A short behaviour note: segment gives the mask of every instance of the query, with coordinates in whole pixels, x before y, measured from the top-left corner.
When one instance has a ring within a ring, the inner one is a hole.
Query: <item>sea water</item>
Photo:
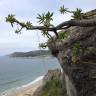
[[[47,73],[48,70],[51,69],[60,68],[60,67],[59,63],[57,59],[52,57],[36,57],[26,58],[28,57],[24,58],[15,58],[6,56],[4,57],[0,57],[0,94],[4,92],[6,92],[11,89],[18,88],[21,86],[26,86],[32,84],[32,81],[35,80],[35,81],[39,79]],[[38,79],[36,79],[37,77]]]

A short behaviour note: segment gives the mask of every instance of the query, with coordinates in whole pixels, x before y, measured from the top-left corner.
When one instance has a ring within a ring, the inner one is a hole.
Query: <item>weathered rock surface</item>
[[[80,27],[74,26],[76,27],[71,27],[65,30],[62,31],[67,33],[66,34],[67,37],[62,40],[60,39],[58,39],[54,42],[48,42],[48,46],[49,48],[52,52],[58,59],[60,63],[63,70],[63,74],[65,81],[66,79],[66,84],[67,92],[68,96],[96,96],[96,26],[92,27]],[[86,13],[86,14],[89,18],[87,19],[96,18],[96,9],[91,11]]]
[[[51,80],[53,80],[51,79],[55,77],[56,78],[61,78],[62,77],[61,74],[62,74],[60,69],[56,69],[54,70],[48,70],[47,74],[44,76],[43,80],[43,84],[47,84],[45,83],[49,81]]]
[[[42,92],[44,87],[46,86],[47,82],[49,82],[55,78],[58,79],[58,77],[60,81],[62,77],[61,69],[55,69],[53,70],[48,70],[48,71],[44,77],[43,79],[43,83],[42,86],[40,86],[32,96],[39,96],[39,93]]]

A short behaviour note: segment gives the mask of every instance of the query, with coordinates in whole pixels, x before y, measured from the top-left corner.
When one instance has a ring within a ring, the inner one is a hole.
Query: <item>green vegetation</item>
[[[46,12],[45,12],[41,14],[38,14],[37,18],[38,20],[38,24],[41,26],[35,26],[29,21],[25,22],[21,22],[16,19],[15,16],[16,15],[10,14],[9,13],[8,17],[6,17],[6,22],[9,22],[13,28],[14,24],[20,25],[19,26],[15,31],[16,34],[21,33],[22,29],[24,28],[28,30],[41,30],[41,32],[43,36],[49,38],[47,39],[52,39],[53,41],[53,38],[51,34],[49,32],[51,31],[55,33],[53,34],[55,34],[57,38],[62,39],[66,38],[65,37],[65,33],[60,32],[60,34],[57,32],[62,31],[63,28],[64,30],[64,26],[68,27],[69,26],[71,25],[66,23],[68,25],[66,25],[62,26],[62,23],[59,27],[52,24],[51,21],[53,21],[53,17],[54,13],[52,12],[48,12],[50,11]],[[78,8],[74,11],[71,10],[71,11],[67,8],[64,7],[64,5],[60,7],[59,11],[61,14],[70,13],[72,14],[72,19],[76,19],[79,20],[84,18],[82,17],[85,17],[83,13],[82,14],[82,10]],[[41,43],[39,46],[43,48],[46,48],[47,46],[46,41],[45,43]]]
[[[72,16],[70,16],[74,19],[81,20],[82,19],[86,19],[87,17],[82,13],[82,9],[76,8],[76,10],[75,11],[71,11],[67,8],[66,8],[63,6],[65,5],[61,6],[59,10],[61,14],[70,13],[72,13]]]
[[[58,44],[58,47],[56,44],[59,38],[60,40],[65,39],[66,35],[64,32],[58,33],[63,30],[63,31],[71,27],[72,26],[89,27],[96,26],[96,20],[94,23],[93,19],[87,20],[83,20],[88,18],[85,16],[83,12],[82,14],[82,10],[77,8],[75,11],[71,11],[63,6],[61,6],[59,12],[60,10],[61,14],[67,13],[71,13],[72,15],[72,19],[68,21],[63,22],[59,24],[56,26],[51,23],[51,22],[53,19],[53,13],[49,12],[41,14],[38,14],[37,20],[38,19],[39,26],[33,26],[33,24],[32,23],[28,21],[24,23],[17,20],[14,16],[15,15],[8,15],[8,17],[6,17],[6,22],[12,23],[11,24],[13,28],[14,23],[20,26],[21,27],[14,32],[19,33],[21,32],[23,28],[26,28],[28,30],[41,30],[43,36],[48,38],[50,42],[52,42],[52,43],[49,47],[46,42],[45,43],[41,43],[39,46],[43,48],[46,48],[47,46],[51,49],[53,55],[57,57],[58,55],[57,55],[61,50],[62,54],[59,55],[62,55],[63,53],[62,51],[65,51],[62,46]],[[91,29],[89,31],[88,30],[88,35],[80,34],[78,37],[78,39],[73,36],[69,41],[66,42],[68,42],[72,40],[74,40],[74,42],[72,42],[76,44],[71,44],[73,45],[71,46],[70,47],[65,41],[65,47],[64,49],[67,48],[66,45],[68,45],[69,46],[68,49],[71,48],[72,48],[72,54],[73,55],[69,54],[69,50],[65,50],[67,51],[66,54],[63,54],[66,56],[63,56],[59,57],[60,63],[61,61],[63,66],[65,64],[66,66],[63,67],[63,71],[65,71],[65,75],[66,73],[69,77],[70,78],[75,77],[77,78],[72,79],[72,83],[77,86],[76,88],[78,91],[78,88],[80,89],[82,93],[82,95],[84,95],[87,89],[89,90],[87,87],[80,86],[80,84],[82,85],[85,82],[78,83],[82,78],[82,76],[84,77],[89,76],[88,78],[89,79],[91,80],[92,78],[93,81],[93,77],[91,78],[91,75],[85,75],[84,72],[86,73],[87,71],[87,69],[83,71],[82,70],[82,68],[84,69],[85,67],[81,67],[80,72],[84,75],[80,75],[80,77],[78,74],[78,78],[75,76],[73,76],[75,72],[77,74],[75,70],[74,72],[74,68],[72,69],[71,67],[73,66],[69,66],[69,62],[71,65],[71,62],[78,65],[82,65],[84,62],[81,64],[80,63],[82,62],[80,60],[83,58],[80,58],[85,49],[86,48],[82,49],[83,47],[79,44],[81,43],[79,42],[84,40],[88,43],[85,45],[90,45],[94,47],[96,45],[91,45],[92,41],[93,43],[95,42],[95,38],[92,34],[92,32],[89,32]],[[47,82],[43,87],[41,91],[39,92],[37,96],[66,96],[66,91],[64,85],[64,80],[62,85],[62,81],[58,78],[54,77],[49,81],[47,81]],[[91,57],[95,57],[95,55],[89,56],[90,55],[88,52],[87,56],[88,55],[87,59],[87,64],[89,63],[91,66],[92,64],[90,64],[96,62],[88,62],[89,61],[93,61],[89,59],[91,59],[95,60],[95,59]],[[94,86],[93,86],[95,84],[94,82],[92,83],[89,82],[85,84],[88,86],[89,86],[88,83],[91,84],[93,84],[91,89],[96,89]],[[74,94],[74,90],[75,89],[71,89],[70,92],[70,94]],[[53,33],[57,36],[54,36],[49,33],[50,31],[55,32]],[[87,42],[87,40],[91,40],[90,37],[93,38],[91,42]],[[88,70],[88,72],[91,72],[90,70],[94,71],[92,69]],[[84,82],[85,80],[86,82],[87,78],[84,78]],[[84,36],[83,39],[79,36]],[[61,58],[63,57],[66,57],[66,59]],[[81,94],[80,91],[76,92]],[[67,56],[67,52],[68,52],[69,56]],[[82,89],[86,88],[86,90],[82,90]],[[76,41],[78,43],[75,43],[75,42]],[[67,62],[68,66],[66,65]],[[75,31],[80,31],[78,30],[77,30]],[[93,32],[95,32],[94,29]],[[78,79],[79,77],[81,79]],[[81,87],[80,88],[78,87],[79,86]],[[68,58],[71,57],[73,58]],[[71,71],[71,76],[70,74]],[[81,31],[83,31],[82,29]],[[60,46],[61,48],[59,48]],[[89,69],[89,65],[88,66]],[[72,90],[73,92],[71,92]],[[88,91],[90,92],[92,91]],[[76,95],[78,96],[78,94]],[[84,30],[85,32],[85,29]],[[63,43],[62,44],[64,45]],[[65,62],[62,62],[63,61]],[[65,67],[67,68],[64,68]]]
[[[61,78],[52,78],[52,80],[48,81],[47,82],[42,89],[38,94],[37,96],[64,96],[64,94],[66,94],[66,89],[64,89],[62,85],[63,85],[61,80],[59,79]],[[65,96],[66,96],[67,95],[65,95]]]
[[[61,40],[66,38],[67,36],[65,32],[61,31],[57,34],[59,34],[59,39],[61,39]]]
[[[46,42],[44,43],[39,43],[39,47],[43,49],[45,49],[47,47],[47,43]]]
[[[73,54],[76,55],[81,48],[79,41],[78,43],[73,44],[72,49]]]
[[[9,55],[9,56],[14,57],[29,57],[42,56],[46,56],[51,55],[50,51],[48,50],[38,50],[34,51],[24,52],[15,52]]]
[[[75,19],[79,19],[77,20],[82,19],[83,19],[84,16],[83,15],[82,10],[77,8],[75,12],[74,11],[72,17]]]
[[[45,14],[44,12],[42,15],[38,14],[38,18],[37,16],[38,22],[39,24],[43,24],[44,26],[49,27],[50,25],[50,21],[54,20],[52,19],[53,13],[50,13],[49,11]]]
[[[68,12],[68,8],[66,8],[63,6],[65,5],[61,6],[59,10],[61,14],[66,14],[64,13]]]
[[[52,19],[53,13],[50,13],[49,11],[46,13],[38,14],[37,20],[38,18],[38,23],[44,26],[45,28],[46,26],[46,30],[42,30],[42,34],[44,37],[47,36],[47,38],[51,38],[51,36],[48,32],[47,27],[48,29],[51,25],[51,21],[54,19]]]

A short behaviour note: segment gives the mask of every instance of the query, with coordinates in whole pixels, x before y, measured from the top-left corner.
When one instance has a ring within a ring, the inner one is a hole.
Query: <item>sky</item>
[[[38,13],[42,13],[50,11],[50,12],[54,12],[54,14],[52,24],[56,25],[63,21],[66,21],[70,19],[70,14],[63,15],[58,12],[60,11],[58,11],[60,7],[61,6],[63,5],[71,10],[75,10],[76,8],[80,8],[85,12],[96,8],[96,0],[0,0],[0,56],[3,55],[9,54],[15,52],[23,52],[27,51],[38,50],[38,44],[42,42],[46,42],[47,39],[42,36],[40,31],[36,30],[37,31],[28,31],[25,29],[23,29],[21,34],[15,34],[15,29],[11,27],[9,23],[6,23],[5,17],[7,17],[9,13],[10,14],[14,14],[17,19],[21,21],[31,21],[33,25],[38,25],[37,20],[36,18]]]

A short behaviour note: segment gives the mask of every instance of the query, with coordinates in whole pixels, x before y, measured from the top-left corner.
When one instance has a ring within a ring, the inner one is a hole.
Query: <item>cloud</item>
[[[54,12],[54,21],[52,23],[55,25],[59,24],[60,22],[65,21],[70,19],[70,15],[69,14],[62,16],[64,15],[60,15],[60,13],[58,11],[60,6],[63,5],[71,10],[75,10],[75,8],[80,8],[84,10],[85,11],[91,10],[96,8],[96,0],[64,0],[0,0],[0,54],[7,54],[16,51],[28,51],[38,49],[38,43],[41,42],[45,42],[46,40],[43,36],[42,38],[40,31],[37,34],[37,31],[29,31],[23,30],[21,35],[17,35],[14,33],[14,29],[10,26],[11,25],[5,22],[5,18],[8,14],[12,14],[11,13],[16,15],[16,19],[17,18],[22,21],[33,21],[31,22],[35,25],[37,21],[36,19],[37,13],[41,13],[49,11],[52,12]],[[39,39],[38,37],[39,35]]]

